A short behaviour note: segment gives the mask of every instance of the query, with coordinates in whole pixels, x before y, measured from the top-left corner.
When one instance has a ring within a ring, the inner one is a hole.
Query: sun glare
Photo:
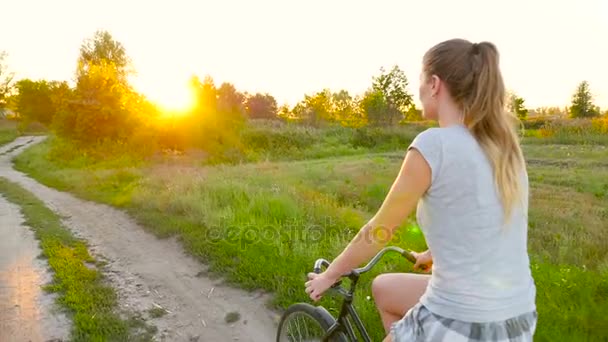
[[[155,104],[167,115],[185,114],[194,106],[194,100],[192,96],[192,92],[187,81],[175,79],[178,77],[157,77],[154,79],[147,79],[143,78],[137,80],[139,87],[137,87],[147,98]]]
[[[175,113],[175,112],[184,113],[193,107],[193,99],[190,90],[185,86],[181,87],[176,87],[161,89],[150,95],[151,100],[157,104],[164,111]]]

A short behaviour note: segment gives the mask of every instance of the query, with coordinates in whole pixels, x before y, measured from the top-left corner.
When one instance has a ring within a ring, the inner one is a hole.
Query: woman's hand
[[[305,283],[306,288],[306,292],[314,302],[318,301],[322,297],[323,293],[333,285],[338,279],[334,279],[327,274],[326,272],[319,274],[313,273],[309,273],[308,276],[309,281]]]
[[[412,255],[416,258],[416,262],[413,268],[416,271],[423,271],[427,273],[429,273],[431,270],[433,263],[432,255],[429,249],[426,251],[421,253],[413,252],[412,251]]]

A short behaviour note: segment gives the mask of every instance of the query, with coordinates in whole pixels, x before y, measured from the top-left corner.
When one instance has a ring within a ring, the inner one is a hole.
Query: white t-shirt
[[[432,276],[426,291],[420,301],[432,312],[444,317],[469,322],[482,322],[501,321],[536,309],[535,304],[536,289],[531,273],[527,247],[528,180],[526,170],[522,174],[524,195],[518,206],[514,208],[512,216],[505,225],[503,208],[496,190],[492,166],[480,146],[467,128],[461,125],[442,128],[430,128],[418,135],[409,148],[416,148],[430,165],[432,172],[432,184],[418,204],[417,219],[433,256]]]

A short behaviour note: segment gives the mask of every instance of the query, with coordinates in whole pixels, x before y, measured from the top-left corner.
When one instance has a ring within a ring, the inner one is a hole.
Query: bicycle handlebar
[[[318,273],[317,274],[321,273],[321,268],[323,267],[327,268],[330,264],[326,259],[321,259],[323,258],[316,260],[314,267],[314,273]]]
[[[376,265],[383,255],[390,251],[397,252],[403,256],[409,261],[416,264],[416,259],[412,253],[401,248],[394,246],[389,246],[384,248],[380,252],[376,254],[368,264],[363,267],[354,269],[354,270],[344,276],[347,276],[354,273],[361,274],[367,272]],[[326,268],[331,264],[326,260],[321,258],[321,259],[316,260],[314,267],[314,272],[318,274],[321,273],[322,266]]]

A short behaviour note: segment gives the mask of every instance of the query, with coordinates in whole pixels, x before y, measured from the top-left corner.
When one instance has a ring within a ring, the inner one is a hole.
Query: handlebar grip
[[[327,267],[330,265],[328,261],[324,259],[319,259],[315,262],[314,269],[314,273],[318,274],[321,273],[322,267],[328,268]]]
[[[412,253],[410,251],[404,250],[402,254],[406,259],[414,264],[416,263],[416,259]]]
[[[413,254],[409,251],[403,251],[402,255],[409,261],[414,264],[416,264],[416,260],[417,261]],[[421,270],[426,271],[427,271],[427,266],[425,265],[421,265],[420,268]]]
[[[314,273],[319,274],[321,273],[322,269],[322,267],[326,268],[329,267],[330,263],[327,260],[323,259],[319,259],[315,262],[314,269]],[[331,286],[334,288],[340,286],[342,282],[343,281],[339,280]]]

